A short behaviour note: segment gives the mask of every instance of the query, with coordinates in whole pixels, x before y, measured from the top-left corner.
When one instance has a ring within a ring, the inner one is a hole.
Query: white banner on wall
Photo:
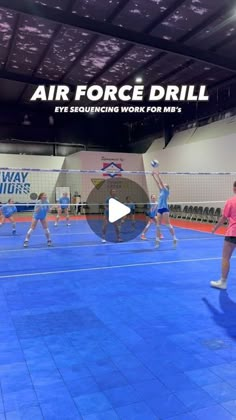
[[[58,202],[61,197],[62,197],[63,193],[67,193],[69,198],[70,196],[70,187],[65,186],[63,187],[56,187],[56,202]]]
[[[7,195],[26,195],[30,193],[31,191],[31,184],[29,180],[29,173],[27,172],[9,171],[1,171],[0,174],[0,194]]]

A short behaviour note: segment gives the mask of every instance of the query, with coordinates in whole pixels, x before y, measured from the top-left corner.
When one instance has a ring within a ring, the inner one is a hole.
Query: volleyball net
[[[65,192],[69,198],[69,203],[68,207],[71,218],[76,220],[82,216],[98,218],[104,214],[106,199],[109,195],[111,190],[115,190],[115,197],[122,203],[132,202],[135,206],[135,213],[139,219],[146,218],[151,195],[155,194],[158,200],[159,190],[150,171],[124,171],[117,168],[99,170],[93,169],[86,170],[74,169],[58,169],[22,168],[0,168],[1,177],[0,188],[0,203],[5,204],[9,199],[13,200],[17,208],[17,216],[20,221],[28,221],[31,216],[39,194],[43,192],[47,194],[50,205],[49,221],[58,211],[59,201]],[[170,215],[174,224],[178,225],[179,221],[205,223],[214,223],[219,219],[225,202],[232,194],[232,187],[236,177],[236,172],[163,172],[159,173],[164,183],[169,185],[170,191],[169,201]]]

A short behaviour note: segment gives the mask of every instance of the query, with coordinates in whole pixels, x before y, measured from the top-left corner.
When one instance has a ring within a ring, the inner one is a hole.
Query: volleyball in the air
[[[151,161],[151,165],[153,168],[157,168],[159,165],[159,161],[157,160],[153,160]]]

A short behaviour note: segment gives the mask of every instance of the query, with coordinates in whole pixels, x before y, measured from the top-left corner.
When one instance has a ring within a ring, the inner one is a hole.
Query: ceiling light
[[[54,117],[50,115],[49,118],[49,125],[52,126],[54,125]]]
[[[136,77],[135,82],[138,83],[142,83],[143,82],[143,78],[141,76],[137,76],[139,77]]]
[[[31,120],[30,122],[29,117],[26,113],[24,116],[24,119],[22,123],[23,125],[27,126],[31,125]]]

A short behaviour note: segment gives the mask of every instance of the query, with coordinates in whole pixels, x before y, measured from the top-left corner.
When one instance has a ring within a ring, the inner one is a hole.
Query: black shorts
[[[236,237],[234,236],[225,236],[225,241],[229,242],[236,245]]]

